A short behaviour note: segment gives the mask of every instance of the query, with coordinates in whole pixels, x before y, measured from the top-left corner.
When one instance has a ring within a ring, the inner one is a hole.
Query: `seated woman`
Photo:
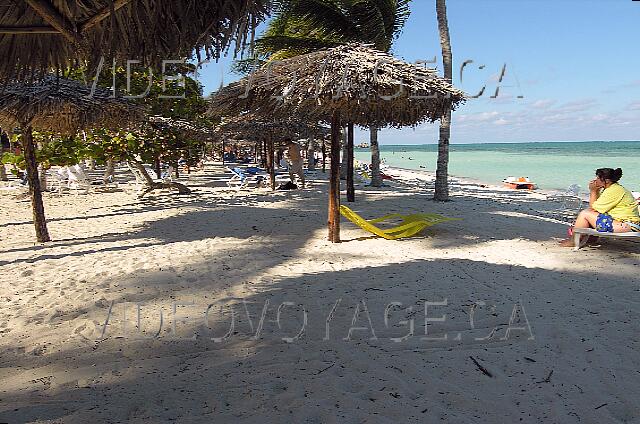
[[[571,236],[573,228],[593,228],[600,232],[621,233],[635,231],[640,233],[640,217],[637,204],[631,192],[617,183],[622,178],[622,169],[601,168],[596,171],[596,178],[589,183],[590,195],[590,208],[580,212],[574,226],[570,231]],[[561,241],[561,245],[565,247],[575,247],[572,238]]]

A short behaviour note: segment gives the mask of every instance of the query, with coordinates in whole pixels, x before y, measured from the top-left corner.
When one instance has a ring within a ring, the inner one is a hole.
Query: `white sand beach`
[[[419,237],[394,242],[376,238],[343,219],[341,245],[326,242],[326,179],[321,175],[304,191],[228,190],[220,165],[183,180],[195,192],[190,196],[153,195],[143,201],[126,192],[54,195],[44,194],[52,243],[35,245],[29,200],[5,194],[0,198],[0,423],[107,423],[407,423],[411,422],[508,423],[640,423],[640,358],[636,324],[640,315],[640,243],[610,240],[577,252],[556,246],[569,220],[545,193],[516,192],[460,179],[453,180],[452,203],[432,202],[432,177],[427,173],[391,170],[396,179],[381,189],[359,186],[353,209],[368,219],[390,213],[432,212],[463,219],[432,227]],[[137,329],[138,308],[142,332]]]

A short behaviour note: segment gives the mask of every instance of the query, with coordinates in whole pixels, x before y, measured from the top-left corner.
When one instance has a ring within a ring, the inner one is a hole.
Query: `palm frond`
[[[339,38],[339,37],[351,40],[358,39],[360,35],[358,30],[354,22],[350,20],[345,10],[348,10],[345,4],[350,2],[346,0],[293,0],[290,8],[285,13],[289,16],[294,17],[308,28],[322,29],[322,33],[329,34],[333,37]]]
[[[263,37],[256,42],[256,49],[260,52],[271,52],[271,54],[275,54],[283,50],[294,51],[299,52],[296,54],[304,54],[324,48],[334,47],[342,43],[340,43],[325,39],[313,37],[298,37],[282,35],[282,36]]]

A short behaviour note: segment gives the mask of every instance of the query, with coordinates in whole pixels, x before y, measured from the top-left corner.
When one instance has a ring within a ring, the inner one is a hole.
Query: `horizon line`
[[[615,143],[617,142],[622,143],[627,143],[640,142],[640,140],[593,140],[571,141],[539,141],[516,141],[502,142],[498,141],[488,142],[453,142],[449,145],[466,145],[489,144],[521,144],[544,143],[598,143],[596,142]],[[384,143],[380,143],[380,146],[436,146],[439,144],[437,143],[404,144]]]

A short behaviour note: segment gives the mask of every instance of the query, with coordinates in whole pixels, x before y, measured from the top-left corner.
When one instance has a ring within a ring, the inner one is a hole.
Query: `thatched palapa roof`
[[[5,86],[0,86],[0,126],[4,128],[24,127],[29,126],[37,130],[43,130],[69,134],[73,133],[80,129],[90,128],[94,126],[120,128],[132,122],[143,119],[144,109],[120,98],[113,98],[111,91],[98,88],[92,93],[91,88],[87,87],[80,82],[52,77],[48,78],[32,84],[20,83],[12,83]]]
[[[51,68],[64,69],[79,60],[87,60],[96,63],[99,56],[112,56],[124,60],[141,60],[147,63],[156,63],[160,60],[172,60],[190,56],[194,49],[203,50],[208,57],[219,57],[222,50],[229,46],[233,40],[244,42],[246,37],[265,15],[269,0],[27,0],[1,0],[0,8],[0,78],[28,76],[31,71],[47,72]]]
[[[323,138],[328,133],[328,129],[321,126],[290,119],[284,120],[269,120],[258,116],[254,114],[243,114],[235,117],[224,119],[222,123],[216,127],[215,132],[221,137],[237,137],[252,140],[261,140],[267,137],[273,138],[276,143],[287,137],[294,139],[300,138],[315,137]]]
[[[187,138],[196,139],[202,141],[212,141],[216,139],[216,135],[212,129],[189,121],[158,116],[150,116],[148,120],[150,125],[155,129],[160,131],[167,130],[178,133]]]
[[[339,111],[343,122],[349,122],[363,126],[414,126],[426,121],[434,121],[440,118],[447,109],[453,109],[464,100],[464,93],[437,75],[436,71],[401,61],[389,55],[359,44],[351,44],[320,51],[269,64],[245,78],[222,89],[213,95],[211,101],[211,113],[222,115],[249,111],[274,119],[292,117],[310,122],[329,121],[332,111]]]

